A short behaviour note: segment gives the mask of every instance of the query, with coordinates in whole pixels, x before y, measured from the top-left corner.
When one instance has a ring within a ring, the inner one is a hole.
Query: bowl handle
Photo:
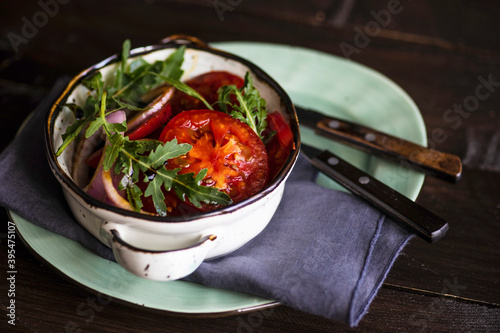
[[[147,250],[136,247],[126,242],[120,235],[117,225],[111,222],[106,222],[102,224],[100,232],[103,239],[107,240],[109,246],[112,248],[114,256],[117,262],[128,271],[140,277],[152,280],[161,281],[168,281],[180,279],[190,274],[196,270],[217,243],[217,236],[213,234],[201,237],[199,241],[194,244],[184,248],[164,251],[151,250]]]
[[[196,37],[184,34],[176,34],[167,37],[160,40],[159,44],[169,45],[171,44],[182,45],[186,45],[193,44],[200,48],[205,49],[210,49],[209,45],[200,39]]]

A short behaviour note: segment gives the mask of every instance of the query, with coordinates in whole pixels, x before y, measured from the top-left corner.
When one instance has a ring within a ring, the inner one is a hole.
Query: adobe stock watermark
[[[89,296],[83,301],[78,304],[75,310],[76,314],[84,323],[89,324],[96,319],[98,313],[100,313],[104,310],[105,306],[109,304],[113,301],[112,297],[99,292],[94,296]],[[120,293],[129,288],[129,283],[127,277],[129,273],[123,270],[119,270],[118,272],[113,272],[108,277],[109,280],[107,285],[107,289]],[[64,332],[69,333],[79,333],[83,332],[80,326],[83,323],[73,320],[69,320],[65,325]]]
[[[8,247],[6,279],[8,287],[7,294],[8,300],[5,305],[8,319],[7,321],[9,325],[16,326],[16,278],[17,274],[16,259],[16,226],[14,222],[8,221],[7,246]]]
[[[464,120],[469,118],[475,112],[479,109],[481,103],[490,98],[497,89],[500,88],[500,83],[494,75],[491,73],[486,76],[479,75],[477,78],[478,83],[474,89],[474,93],[465,97],[461,103],[454,103],[453,106],[445,110],[442,115],[443,122],[449,125],[452,130],[458,130],[463,124]],[[436,149],[438,144],[444,143],[448,138],[444,127],[436,127],[430,131],[427,146],[432,149]],[[395,177],[402,179],[409,177],[413,168],[412,163],[398,157],[399,163],[397,171],[388,175],[392,181]],[[410,152],[409,157],[410,160],[417,160],[417,155],[420,153],[418,149]]]
[[[275,311],[274,307],[270,307],[262,310],[249,313],[246,317],[246,320],[241,317],[242,316],[238,317],[238,325],[236,331],[238,333],[252,333],[259,328],[264,324],[265,318],[269,318]]]
[[[479,82],[476,86],[473,95],[466,96],[460,104],[455,103],[452,108],[446,110],[443,115],[443,120],[447,123],[451,124],[451,128],[455,130],[459,128],[462,125],[463,119],[468,119],[472,113],[478,110],[481,101],[485,101],[495,92],[496,88],[500,87],[500,81],[496,81],[492,73],[490,73],[486,78],[480,75],[476,78]]]
[[[86,301],[79,303],[76,309],[76,314],[84,320],[88,324],[94,320],[96,316],[96,312],[100,312],[103,311],[104,307],[112,302],[112,297],[99,293],[95,296],[91,296],[87,297]],[[75,321],[68,321],[65,326],[65,332],[79,333],[83,331]]]
[[[446,306],[445,302],[446,298],[445,296],[441,296],[434,299],[425,310],[420,310],[412,314],[408,319],[408,323],[412,326],[419,329],[415,332],[427,332],[430,324],[438,318],[446,310]],[[443,282],[444,286],[441,292],[443,294],[449,294],[450,292],[455,296],[460,296],[462,291],[467,289],[467,286],[458,284],[458,278],[454,276],[453,281],[446,279]],[[416,330],[410,330],[413,332]]]
[[[353,40],[353,45],[346,42],[341,42],[339,46],[345,58],[350,59],[353,54],[358,54],[372,42],[370,37],[374,37],[380,34],[381,29],[387,27],[392,20],[394,15],[400,14],[404,8],[400,0],[389,0],[385,9],[379,11],[371,10],[370,15],[374,18],[364,25],[363,29],[357,26],[353,29],[356,33]],[[412,0],[407,0],[405,1],[409,2]]]
[[[70,2],[70,0],[39,0],[38,3],[40,10],[36,12],[29,18],[26,16],[21,17],[22,25],[20,33],[10,32],[6,35],[12,47],[16,54],[19,52],[21,45],[26,44],[38,34],[40,29],[44,27],[48,24],[50,18],[52,18],[58,14],[61,5],[64,5]]]
[[[224,14],[228,11],[233,12],[237,6],[238,6],[244,1],[242,0],[214,0],[212,5],[216,12],[220,21],[224,21]]]
[[[319,262],[310,258],[319,258],[325,255],[320,247],[315,247],[309,257],[300,258],[298,262],[300,262],[300,266],[294,266],[294,270],[290,271],[286,269],[281,272],[282,276],[286,277],[286,280],[282,280],[280,284],[281,286],[292,299],[298,297],[298,296],[303,297],[302,291],[308,289],[312,279],[317,276],[317,272],[324,270],[324,261]],[[264,325],[265,321],[271,317],[275,312],[275,306],[249,313],[245,320],[242,316],[238,317],[237,333],[248,333],[261,332],[260,328]],[[321,294],[324,298],[334,299],[335,297],[330,290],[327,290]],[[309,296],[311,301],[311,296]]]

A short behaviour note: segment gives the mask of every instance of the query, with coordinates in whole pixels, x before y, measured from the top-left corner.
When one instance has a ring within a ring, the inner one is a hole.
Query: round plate
[[[417,107],[403,90],[384,76],[370,69],[347,60],[308,49],[281,45],[243,42],[215,43],[213,46],[241,56],[253,62],[269,73],[285,89],[296,104],[360,123],[426,146],[426,136],[424,123]],[[41,258],[65,276],[82,286],[130,304],[186,315],[224,315],[259,309],[277,304],[273,301],[245,294],[210,288],[198,284],[181,281],[161,282],[145,280],[128,273],[118,264],[102,258],[73,241],[34,225],[12,212],[11,216],[20,234],[30,248]],[[407,170],[402,166],[381,160],[361,152],[316,136],[309,129],[301,128],[303,142],[323,148],[327,148],[373,175],[393,188],[413,199],[417,197],[425,178],[422,174]],[[325,186],[341,188],[324,176],[317,180]]]

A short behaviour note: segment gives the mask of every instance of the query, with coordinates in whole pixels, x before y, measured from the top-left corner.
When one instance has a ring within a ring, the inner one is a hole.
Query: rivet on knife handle
[[[304,144],[303,149],[313,165],[341,185],[393,218],[393,220],[425,240],[431,243],[435,242],[442,238],[449,228],[447,222],[403,195],[395,190],[382,183],[368,174],[357,168],[328,151],[323,151],[314,156],[310,156],[307,152],[307,148]]]
[[[316,124],[316,132],[321,135],[342,141],[348,144],[353,144],[370,152],[375,154],[388,156],[408,167],[422,171],[426,173],[445,180],[453,182],[460,180],[462,172],[462,166],[460,158],[458,156],[438,151],[415,144],[401,139],[366,127],[336,119],[330,119],[325,117]]]

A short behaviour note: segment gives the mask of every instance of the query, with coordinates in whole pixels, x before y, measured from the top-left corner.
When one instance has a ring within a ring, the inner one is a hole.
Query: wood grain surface
[[[16,326],[7,326],[8,285],[5,281],[7,250],[6,236],[8,215],[1,211],[0,250],[1,273],[0,294],[0,332],[209,332],[500,332],[500,31],[498,24],[500,5],[499,1],[413,0],[314,0],[310,1],[260,0],[117,1],[35,0],[29,1],[4,1],[0,3],[0,152],[8,145],[23,120],[45,95],[59,76],[77,74],[80,70],[114,53],[127,37],[136,45],[148,45],[174,33],[192,34],[208,42],[223,41],[256,41],[303,46],[353,60],[381,72],[402,87],[416,102],[424,118],[430,147],[461,156],[464,166],[462,180],[455,185],[427,176],[417,202],[448,221],[450,229],[445,238],[431,245],[415,237],[398,259],[367,314],[357,328],[281,306],[261,311],[220,318],[184,318],[133,308],[115,301],[102,305],[97,304],[91,314],[83,316],[77,312],[78,304],[95,301],[96,295],[66,280],[40,261],[19,242],[16,246],[17,275],[16,280]],[[25,22],[37,22],[38,27],[30,32]]]

